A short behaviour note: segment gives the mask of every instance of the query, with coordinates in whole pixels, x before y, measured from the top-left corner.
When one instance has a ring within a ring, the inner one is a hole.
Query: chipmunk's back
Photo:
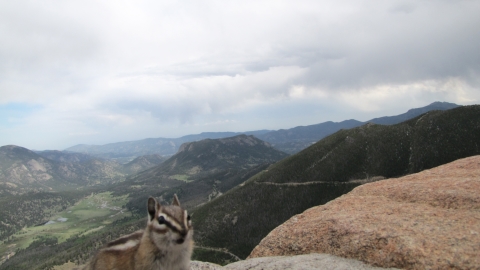
[[[143,235],[143,230],[142,230],[120,238],[108,243],[105,247],[101,249],[84,269],[85,270],[107,269],[111,269],[126,270],[135,269],[134,264],[134,257],[139,247],[140,241]]]

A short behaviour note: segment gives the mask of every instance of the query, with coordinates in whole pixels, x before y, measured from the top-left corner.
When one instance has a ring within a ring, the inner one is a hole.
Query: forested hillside
[[[8,240],[11,235],[25,226],[33,226],[45,223],[55,213],[65,209],[73,204],[86,194],[78,192],[48,193],[43,193],[29,193],[21,195],[4,197],[0,199],[0,240]]]
[[[288,155],[271,147],[269,144],[252,136],[242,135],[232,137],[212,140],[213,139],[206,139],[201,141],[183,144],[176,154],[160,165],[135,176],[137,180],[152,178],[163,175],[169,175],[176,179],[191,180],[190,178],[211,173],[230,168],[245,169],[259,164],[275,162],[288,156]]]
[[[146,218],[138,220],[120,220],[112,224],[105,226],[104,230],[93,232],[87,235],[76,235],[70,238],[66,241],[62,243],[57,243],[57,238],[53,237],[41,238],[32,243],[28,248],[18,251],[15,255],[0,266],[0,269],[26,269],[35,270],[52,269],[56,265],[61,265],[69,261],[79,264],[83,264],[101,247],[106,243],[123,235],[128,234],[145,226],[146,222]]]

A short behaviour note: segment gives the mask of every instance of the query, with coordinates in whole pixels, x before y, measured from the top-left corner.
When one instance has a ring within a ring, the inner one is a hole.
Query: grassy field
[[[106,225],[114,221],[132,215],[123,207],[128,200],[127,195],[119,197],[113,197],[109,191],[104,193],[93,194],[80,201],[73,206],[51,217],[49,222],[45,225],[24,228],[12,236],[10,240],[0,244],[0,254],[2,257],[0,263],[4,261],[8,256],[12,256],[17,249],[23,249],[27,247],[35,240],[45,238],[57,238],[59,243],[63,242],[67,239],[74,235],[85,235],[101,229]]]
[[[188,179],[189,177],[188,175],[184,175],[176,174],[178,175],[174,175],[170,176],[171,178],[181,181],[187,182],[191,182],[192,181]]]

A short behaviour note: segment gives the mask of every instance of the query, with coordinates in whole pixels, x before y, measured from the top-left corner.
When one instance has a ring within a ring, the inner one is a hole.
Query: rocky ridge
[[[305,269],[332,270],[376,270],[385,269],[387,268],[374,267],[357,260],[342,258],[337,256],[326,254],[319,254],[313,253],[311,254],[293,256],[279,256],[269,257],[253,258],[233,263],[225,266],[224,269],[233,270],[242,270],[246,269],[257,270],[273,270],[280,269],[301,270]]]
[[[359,260],[375,266],[414,269],[471,269],[480,267],[480,209],[480,155],[455,161],[435,168],[399,178],[380,181],[359,186],[349,193],[326,204],[311,208],[300,214],[293,217],[275,229],[252,251],[249,258],[317,253],[325,253]]]
[[[215,264],[205,262],[193,261],[191,263],[191,270],[243,270],[247,269],[254,270],[274,270],[278,269],[301,270],[305,269],[332,270],[378,270],[386,268],[373,267],[357,260],[343,258],[327,254],[319,254],[314,253],[310,254],[293,256],[279,256],[255,258],[244,260],[229,264],[223,267]]]

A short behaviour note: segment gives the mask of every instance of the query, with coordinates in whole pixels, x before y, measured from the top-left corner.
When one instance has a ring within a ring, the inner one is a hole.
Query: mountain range
[[[70,148],[65,151],[38,151],[34,152],[18,146],[6,146],[0,147],[0,194],[17,194],[22,192],[31,191],[66,190],[71,185],[82,186],[122,181],[125,177],[155,166],[168,159],[160,153],[175,154],[181,147],[187,148],[192,146],[187,143],[200,140],[231,137],[240,134],[232,132],[219,132],[185,136],[177,139],[148,139],[137,141],[109,144],[101,146],[91,146],[83,145]],[[356,127],[365,123],[355,120],[347,120],[338,123],[328,122],[314,125],[297,127],[286,130],[271,131],[264,130],[245,132],[269,143],[274,147],[288,153],[294,153],[341,129],[348,129]],[[376,118],[369,121],[370,123],[393,124],[431,110],[446,110],[451,108],[458,107],[458,105],[444,102],[436,102],[424,107],[410,110],[406,113],[396,116]],[[180,160],[180,166],[187,166],[186,160],[182,160],[181,150],[179,155],[162,168],[158,168],[156,172],[145,172],[142,177],[152,174],[165,174],[170,165],[172,172],[179,169],[172,165]],[[212,165],[211,160],[207,158],[206,153],[201,153],[198,158],[205,163]],[[221,161],[225,167],[230,163],[236,166],[234,158],[230,160],[225,158]],[[177,173],[177,177],[183,177],[192,173]],[[242,146],[231,151],[241,153]],[[191,170],[196,170],[201,167],[192,167]],[[209,170],[204,165],[202,170]],[[114,156],[114,160],[108,159]],[[277,157],[271,160],[278,160]]]
[[[182,144],[188,142],[199,141],[205,139],[214,139],[230,137],[242,134],[258,136],[271,131],[267,130],[258,130],[260,131],[242,132],[244,133],[234,132],[205,132],[201,134],[189,135],[178,138],[149,138],[136,141],[121,142],[102,145],[89,145],[81,144],[65,149],[65,151],[83,153],[98,157],[118,160],[120,162],[128,161],[138,156],[153,154],[158,154],[164,156],[170,156],[176,153]]]
[[[167,159],[158,155],[141,156],[126,164],[121,164],[115,161],[102,159],[85,154],[60,151],[39,151],[35,152],[19,146],[9,145],[0,147],[0,195],[12,195],[24,193],[30,191],[54,191],[67,190],[99,184],[104,184],[121,181],[128,175],[138,172],[157,165]]]
[[[175,154],[183,143],[208,139],[216,139],[235,136],[241,134],[252,135],[260,139],[269,143],[276,148],[284,152],[291,154],[296,153],[325,137],[341,129],[347,129],[359,126],[370,122],[378,124],[389,125],[396,124],[432,110],[446,110],[458,107],[456,104],[445,102],[435,102],[427,106],[420,108],[411,109],[406,113],[395,116],[387,116],[373,119],[363,122],[356,120],[347,120],[340,122],[332,122],[330,121],[318,124],[306,126],[300,126],[289,129],[283,129],[275,131],[269,130],[263,130],[244,132],[209,132],[193,135],[189,135],[178,138],[152,138],[135,141],[113,143],[102,145],[77,145],[66,149],[66,151],[76,152],[88,154],[104,158],[114,158],[120,161],[127,161],[137,156],[152,154],[156,154],[167,156]]]
[[[447,110],[459,107],[459,105],[445,102],[436,102],[421,108],[410,109],[405,113],[399,115],[376,118],[363,122],[352,119],[339,122],[334,122],[330,121],[314,125],[294,127],[290,129],[274,131],[258,135],[259,138],[270,143],[276,148],[290,154],[296,153],[304,149],[325,137],[342,129],[348,129],[360,126],[369,123],[385,125],[390,125],[397,124],[433,110]]]

